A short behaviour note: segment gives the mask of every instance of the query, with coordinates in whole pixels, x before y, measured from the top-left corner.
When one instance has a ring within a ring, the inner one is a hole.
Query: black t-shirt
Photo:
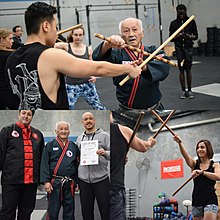
[[[175,47],[188,48],[192,48],[193,46],[193,42],[190,38],[184,37],[184,34],[183,37],[175,38],[171,41],[173,41],[175,45]],[[196,40],[198,38],[198,34],[197,27],[195,20],[193,20],[183,29],[182,33],[189,34],[189,35],[194,34],[192,35],[196,36]],[[177,29],[181,27],[181,25],[190,17],[187,17],[183,20],[179,19],[175,19],[175,20],[171,22],[169,29],[169,36],[171,36]]]
[[[55,103],[51,101],[44,91],[40,81],[37,67],[39,57],[43,51],[51,47],[48,47],[37,42],[30,44],[24,45],[20,47],[11,55],[9,57],[6,64],[6,69],[10,84],[11,87],[10,90],[12,94],[12,98],[13,104],[12,109],[30,109],[32,110],[40,108],[41,109],[69,109],[67,96],[64,78],[63,74],[59,74],[60,82],[60,86],[57,92],[57,102]]]

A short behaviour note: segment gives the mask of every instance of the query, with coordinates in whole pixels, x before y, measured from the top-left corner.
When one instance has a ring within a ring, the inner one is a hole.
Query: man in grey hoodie
[[[79,165],[78,173],[79,181],[80,197],[82,210],[83,220],[94,220],[94,202],[96,197],[101,217],[102,220],[109,220],[110,210],[109,203],[109,184],[108,165],[108,161],[110,161],[110,135],[104,131],[100,128],[96,128],[96,121],[93,114],[89,112],[87,112],[82,115],[82,119],[81,121],[85,129],[85,130],[77,139],[77,145],[81,151],[81,146],[82,142],[90,141],[94,140],[98,140],[98,149],[96,152],[98,155],[98,165]]]

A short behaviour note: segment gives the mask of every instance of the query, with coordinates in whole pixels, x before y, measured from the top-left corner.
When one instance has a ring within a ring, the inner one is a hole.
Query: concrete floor
[[[179,79],[178,68],[171,67],[169,76],[162,82],[160,86],[163,96],[161,101],[165,108],[166,109],[196,110],[213,110],[220,109],[220,57],[194,56],[194,64],[192,68],[193,79],[192,85],[192,89],[194,93],[195,97],[194,99],[180,99],[181,94],[182,94],[180,86]],[[100,96],[102,103],[109,109],[116,109],[118,105],[115,95],[115,88],[112,82],[112,78],[98,78],[96,83],[96,87]],[[80,98],[76,105],[76,109],[92,109],[84,100]]]
[[[47,204],[46,195],[39,194],[41,195],[37,195],[36,202],[36,204],[34,212],[32,213],[31,220],[45,220],[46,218],[46,214]],[[81,209],[79,194],[77,192],[75,195],[75,219],[78,220],[82,220]],[[94,216],[96,220],[101,220],[99,212],[97,205],[97,204],[95,201]],[[59,217],[59,220],[63,219],[62,218],[62,209],[61,209]],[[1,195],[0,193],[0,208],[1,206],[1,201],[2,203]]]

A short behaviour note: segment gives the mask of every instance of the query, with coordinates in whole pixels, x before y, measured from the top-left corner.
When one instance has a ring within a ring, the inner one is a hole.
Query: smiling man
[[[82,115],[81,121],[85,129],[85,131],[79,136],[77,140],[77,144],[82,153],[82,145],[87,144],[87,146],[93,141],[98,141],[98,150],[95,152],[98,156],[98,164],[86,165],[82,165],[80,164],[78,172],[80,192],[80,197],[83,219],[84,220],[94,220],[94,203],[96,198],[102,220],[109,220],[109,209],[110,211],[109,202],[109,185],[108,166],[108,162],[110,159],[110,135],[104,131],[100,128],[96,128],[96,121],[94,116],[91,112],[87,112]]]
[[[0,171],[2,171],[1,184],[2,182],[2,207],[0,213],[0,219],[14,220],[16,216],[16,210],[18,207],[17,219],[29,220],[33,211],[35,206],[37,187],[39,183],[39,175],[41,155],[44,145],[44,139],[42,133],[38,130],[30,126],[34,113],[34,111],[28,110],[19,111],[18,121],[14,124],[4,127],[0,133]]]
[[[116,96],[119,102],[119,107],[124,110],[139,109],[143,109],[145,110],[151,107],[157,108],[161,99],[162,95],[159,88],[159,82],[163,80],[168,76],[169,72],[169,65],[157,60],[151,60],[143,69],[142,73],[135,79],[131,79],[122,86],[118,85],[125,77],[125,75],[114,77],[113,81],[116,88]],[[133,61],[139,61],[140,63],[147,58],[147,57],[140,53],[132,51],[127,48],[124,48],[124,45],[127,44],[145,51],[151,53],[157,48],[154,46],[144,46],[142,41],[144,36],[142,21],[138,19],[134,18],[128,18],[120,22],[119,27],[119,31],[120,35],[113,35],[109,37],[110,41],[106,41],[102,43],[94,50],[93,55],[93,60],[98,60],[96,61],[105,60],[114,63],[121,64],[125,64],[130,63]],[[165,55],[163,51],[160,51],[160,57]]]
[[[40,174],[41,176],[41,182],[43,182],[46,191],[48,196],[48,219],[53,220],[58,220],[59,212],[62,204],[63,208],[63,219],[68,220],[74,220],[74,208],[75,210],[74,194],[75,190],[78,190],[77,181],[77,177],[78,161],[79,151],[77,146],[73,142],[68,139],[70,132],[70,124],[64,121],[56,122],[56,130],[57,138],[47,143],[42,155],[41,170]]]

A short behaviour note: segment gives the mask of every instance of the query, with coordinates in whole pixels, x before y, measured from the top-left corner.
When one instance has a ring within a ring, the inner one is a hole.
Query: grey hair
[[[55,126],[55,130],[57,130],[59,125],[63,123],[65,123],[69,128],[70,130],[70,123],[69,123],[65,121],[60,121],[56,123]]]
[[[141,20],[136,18],[128,18],[123,20],[119,23],[119,34],[122,35],[122,26],[123,22],[131,20],[136,20],[138,24],[138,25],[141,29],[141,31],[145,30],[143,28],[143,24]]]

